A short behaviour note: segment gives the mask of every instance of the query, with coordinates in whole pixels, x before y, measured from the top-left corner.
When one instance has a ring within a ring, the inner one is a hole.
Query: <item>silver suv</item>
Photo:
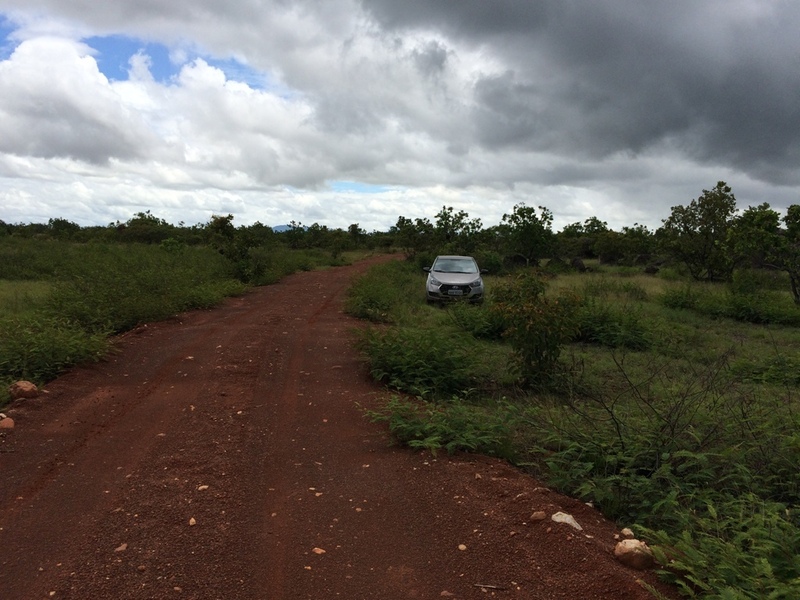
[[[474,258],[470,256],[441,255],[436,257],[431,267],[426,267],[422,270],[428,273],[426,284],[426,298],[429,303],[442,302],[459,299],[466,299],[472,302],[478,303],[483,301],[485,289],[481,274],[487,272],[485,269],[481,270]]]

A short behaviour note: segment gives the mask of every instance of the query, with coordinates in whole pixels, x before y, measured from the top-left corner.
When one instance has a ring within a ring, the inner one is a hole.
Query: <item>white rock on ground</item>
[[[581,531],[583,530],[582,526],[570,515],[566,513],[562,512],[557,512],[551,516],[551,520],[557,523],[565,523],[569,525],[575,529]]]
[[[8,389],[9,394],[12,400],[36,398],[39,393],[37,386],[31,382],[27,381],[18,381],[11,385]]]
[[[614,552],[615,557],[623,564],[631,568],[639,570],[645,570],[653,567],[655,563],[653,553],[646,543],[640,540],[632,539],[628,539],[620,541],[616,544]]]

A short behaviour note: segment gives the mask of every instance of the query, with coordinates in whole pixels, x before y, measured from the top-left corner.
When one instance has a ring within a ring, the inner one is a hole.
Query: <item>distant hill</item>
[[[288,225],[277,225],[279,226],[274,226],[272,227],[273,231],[278,233],[287,231],[288,230],[292,228]]]

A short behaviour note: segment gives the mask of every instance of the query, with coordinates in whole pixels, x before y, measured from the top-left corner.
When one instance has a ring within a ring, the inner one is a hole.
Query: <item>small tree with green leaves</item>
[[[545,294],[547,287],[546,279],[540,273],[528,271],[494,287],[491,309],[501,320],[504,325],[504,335],[513,347],[515,362],[523,383],[533,386],[550,384],[558,373],[558,361],[563,347],[577,332],[577,298],[566,293],[555,298]]]
[[[462,210],[456,212],[453,207],[445,207],[436,215],[433,231],[437,246],[436,251],[440,253],[467,254],[473,254],[477,248],[479,240],[479,235],[482,230],[482,224],[480,219],[470,219],[468,213]]]
[[[553,247],[554,238],[552,230],[553,214],[549,209],[540,206],[538,210],[522,203],[515,205],[511,214],[504,214],[500,228],[504,243],[506,255],[524,258],[527,266],[538,265],[539,259],[549,255]]]
[[[703,190],[703,194],[687,206],[673,206],[670,217],[663,221],[664,226],[659,230],[663,249],[685,265],[695,280],[725,280],[730,278],[733,270],[733,262],[728,244],[728,232],[733,224],[737,210],[735,197],[730,187],[722,180],[711,190]]]
[[[421,253],[429,250],[434,246],[433,237],[434,237],[433,226],[427,218],[418,218],[415,220],[400,215],[395,225],[391,227],[390,232],[394,239],[394,243],[402,248],[408,258],[412,258]]]
[[[748,207],[737,221],[729,233],[729,244],[735,251],[740,260],[763,265],[784,271],[789,275],[792,294],[796,304],[800,304],[800,205],[791,205],[782,219],[777,211],[770,208],[769,204],[764,203],[756,207]],[[785,227],[780,227],[781,219]]]

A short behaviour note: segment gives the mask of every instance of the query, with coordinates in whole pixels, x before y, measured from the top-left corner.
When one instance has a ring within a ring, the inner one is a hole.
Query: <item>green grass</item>
[[[575,306],[579,332],[563,345],[549,388],[525,389],[516,379],[503,323],[493,319],[491,292],[484,307],[454,305],[444,309],[426,307],[414,266],[395,265],[394,269],[408,268],[407,277],[365,276],[352,293],[356,304],[363,289],[375,289],[389,301],[381,308],[383,326],[371,334],[382,343],[362,346],[378,378],[413,397],[393,398],[371,417],[387,423],[397,441],[419,449],[468,450],[504,456],[572,496],[594,503],[608,516],[636,529],[656,548],[665,576],[692,598],[800,598],[800,405],[800,342],[799,313],[774,273],[746,273],[729,285],[691,283],[676,273],[654,278],[630,268],[561,275],[550,281],[548,295],[554,299],[570,291],[580,299]],[[535,303],[522,314],[537,315]],[[419,293],[397,293],[401,290],[419,289]],[[437,381],[447,373],[446,386]]]
[[[0,280],[0,317],[19,317],[29,315],[44,307],[52,287],[51,283],[44,281],[16,281]]]

